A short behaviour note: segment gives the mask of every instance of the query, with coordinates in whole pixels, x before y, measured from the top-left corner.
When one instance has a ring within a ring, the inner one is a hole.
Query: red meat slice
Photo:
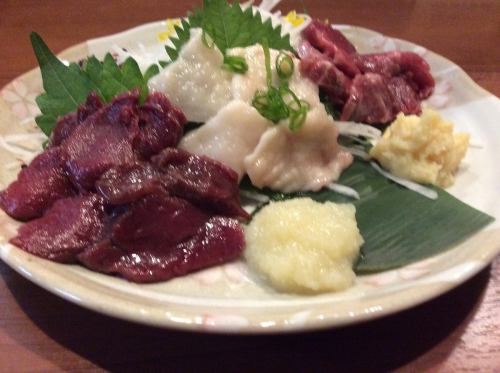
[[[341,120],[349,120],[371,124],[385,123],[391,121],[399,112],[403,112],[407,114],[415,114],[419,113],[421,109],[419,100],[415,92],[407,82],[401,78],[388,78],[379,74],[367,73],[365,74],[356,76],[351,87],[349,98],[345,104],[341,116]]]
[[[324,89],[328,94],[333,103],[342,105],[346,100],[348,96],[351,83],[351,79],[346,76],[342,71],[338,69],[334,62],[326,56],[320,53],[311,46],[307,42],[303,42],[299,48],[299,52],[302,56],[300,63],[300,70],[302,74]]]
[[[183,113],[178,109],[172,106],[166,97],[162,94],[155,92],[150,94],[144,105],[139,108],[139,119],[140,131],[134,142],[134,146],[136,150],[143,159],[148,159],[162,150],[167,147],[176,147],[181,138],[183,133],[183,127],[187,121]]]
[[[19,174],[17,180],[10,184],[8,188],[0,193],[0,207],[11,216],[16,219],[23,221],[39,217],[58,199],[73,195],[75,193],[70,182],[63,169],[63,162],[61,158],[61,152],[60,148],[56,147],[47,150],[36,157],[29,166],[23,169]]]
[[[162,182],[167,191],[173,195],[184,198],[197,205],[222,215],[246,219],[250,217],[240,205],[238,177],[235,171],[216,161],[207,157],[194,155],[184,150],[169,148],[152,158],[152,161],[162,173]]]
[[[136,157],[132,147],[132,142],[138,132],[138,119],[136,107],[138,100],[138,90],[119,96],[110,104],[91,116],[74,130],[72,134],[64,143],[62,147],[68,173],[71,180],[79,189],[90,191],[94,190],[94,184],[106,170],[115,166],[135,162]]]
[[[105,227],[105,220],[104,201],[102,197],[95,195],[86,195],[82,196],[71,197],[58,200],[41,218],[26,223],[20,227],[17,235],[10,242],[28,252],[37,256],[59,262],[70,263],[76,261],[76,255],[88,246],[98,242],[102,237]]]
[[[150,164],[146,163],[120,165],[112,168],[105,172],[95,184],[96,190],[105,198],[107,202],[113,205],[123,204],[133,202],[141,198],[158,190],[161,184],[159,172]]]
[[[335,65],[348,76],[352,78],[360,72],[352,56],[356,54],[356,49],[341,32],[333,28],[329,25],[323,23],[316,20],[314,20],[302,31],[302,36],[314,47],[332,59]]]
[[[132,204],[129,210],[119,217],[112,228],[111,241],[128,252],[135,252],[143,250],[154,250],[159,247],[171,246],[190,238],[195,234],[199,227],[209,219],[209,215],[187,201],[179,198],[169,196],[166,192],[160,189],[156,192]]]
[[[426,61],[413,52],[393,52],[370,54],[358,54],[352,44],[338,31],[317,21],[313,21],[301,34],[305,39],[297,49],[301,58],[300,67],[302,73],[320,86],[327,95],[332,103],[342,112],[341,119],[376,124],[388,123],[393,120],[398,113],[417,114],[421,111],[420,101],[431,95],[435,85],[429,66]]]
[[[245,243],[243,230],[236,220],[229,218],[215,216],[209,220],[199,228],[194,236],[190,239],[172,246],[160,246],[153,250],[139,250],[132,252],[125,252],[107,240],[88,248],[77,257],[81,263],[93,270],[111,274],[118,274],[130,281],[142,283],[147,283],[167,280],[177,276],[181,276],[202,268],[223,263],[238,257],[244,249]]]
[[[70,136],[76,127],[83,122],[90,116],[102,108],[103,104],[99,97],[96,93],[93,92],[89,94],[85,103],[79,106],[77,111],[69,114],[59,119],[51,135],[50,146],[56,146],[61,145],[63,141]]]
[[[435,83],[434,79],[430,73],[430,67],[426,61],[418,55],[412,52],[406,52],[392,51],[394,52],[358,55],[356,57],[356,64],[363,73],[371,72],[380,74],[389,77],[402,77],[408,82],[421,99],[427,98],[432,93]]]

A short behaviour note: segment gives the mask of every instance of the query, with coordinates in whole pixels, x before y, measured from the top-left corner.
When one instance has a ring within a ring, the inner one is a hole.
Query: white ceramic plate
[[[245,333],[280,332],[315,329],[350,324],[375,318],[412,307],[445,292],[468,279],[493,260],[500,250],[500,177],[495,164],[500,143],[500,100],[479,87],[458,67],[446,59],[409,42],[388,38],[370,30],[348,26],[338,26],[361,51],[411,50],[421,54],[430,64],[437,83],[434,95],[425,104],[438,109],[444,117],[453,121],[457,130],[470,132],[473,144],[450,192],[462,200],[479,209],[494,216],[497,220],[475,236],[443,254],[399,269],[368,276],[359,277],[354,287],[342,293],[313,296],[301,296],[277,293],[268,288],[239,261],[212,268],[181,278],[158,284],[140,285],[90,271],[76,265],[61,265],[32,256],[9,244],[8,240],[15,235],[19,224],[0,212],[0,256],[7,264],[30,280],[70,301],[108,315],[156,326],[201,331]],[[23,159],[27,161],[33,155],[32,149],[40,149],[41,136],[23,136],[27,133],[38,133],[33,118],[37,111],[34,99],[41,91],[39,71],[33,70],[10,83],[0,92],[0,188],[6,187],[15,177]],[[140,42],[144,47],[158,50],[162,47],[157,40],[157,34],[167,29],[164,21],[141,26],[119,34],[86,42],[63,52],[60,57],[70,60],[77,60],[92,53],[101,58],[113,43],[131,50],[138,50]]]

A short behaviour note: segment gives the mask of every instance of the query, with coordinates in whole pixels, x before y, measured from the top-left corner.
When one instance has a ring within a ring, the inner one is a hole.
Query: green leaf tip
[[[261,42],[264,38],[268,40],[269,47],[273,49],[293,51],[290,41],[290,34],[282,35],[282,26],[274,27],[270,19],[263,21],[259,11],[254,11],[252,7],[242,8],[238,2],[229,3],[225,0],[204,0],[202,8],[197,8],[189,15],[187,20],[183,19],[180,26],[175,27],[176,35],[170,39],[171,44],[165,47],[168,55],[172,62],[176,60],[182,47],[188,42],[190,35],[190,29],[196,27],[202,28],[204,32],[208,34],[224,55],[229,48],[242,47],[247,47]]]
[[[36,98],[36,102],[42,114],[35,119],[38,126],[48,137],[61,116],[77,110],[78,106],[83,103],[91,92],[96,92],[105,102],[109,102],[117,95],[135,88],[140,88],[142,102],[147,97],[148,93],[147,81],[159,72],[158,65],[153,65],[147,69],[143,76],[136,61],[130,57],[119,67],[109,52],[101,63],[94,55],[89,57],[79,65],[74,63],[66,64],[60,61],[36,32],[31,32],[30,37],[31,43],[40,68],[45,92]]]

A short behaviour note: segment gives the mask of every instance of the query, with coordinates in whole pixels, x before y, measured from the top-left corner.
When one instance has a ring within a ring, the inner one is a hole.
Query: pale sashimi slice
[[[180,107],[188,120],[194,122],[205,122],[214,115],[231,100],[231,82],[232,74],[222,68],[223,60],[223,54],[214,46],[210,48],[203,43],[201,29],[195,28],[190,31],[191,35],[188,43],[183,47],[177,60],[166,67],[156,76],[151,79],[148,84],[150,89],[159,91],[167,95],[174,105]]]
[[[246,156],[253,152],[258,143],[261,136],[273,123],[263,117],[251,106],[239,100],[234,100],[220,110],[218,114],[212,118],[202,126],[188,133],[182,140],[179,147],[192,153],[199,155],[204,155],[216,160],[231,168],[237,172],[240,178],[245,174],[244,160]]]
[[[264,91],[267,89],[265,60],[263,49],[261,45],[257,44],[246,48],[235,48],[228,51],[228,55],[232,55],[244,57],[248,65],[248,71],[244,74],[234,74],[232,81],[231,89],[234,98],[239,99],[248,103],[251,103],[256,91]],[[289,88],[296,94],[298,98],[306,101],[312,107],[320,104],[318,87],[310,80],[303,76],[299,70],[299,60],[291,56],[294,66],[294,72],[289,81]],[[280,52],[278,50],[270,49],[272,77],[273,75],[273,84],[277,87],[279,80],[276,71],[275,62]]]
[[[290,132],[287,121],[267,130],[262,136],[254,152],[245,158],[244,162],[247,173],[254,185],[260,188],[265,187],[284,192],[307,191],[316,191],[338,179],[342,171],[352,163],[352,155],[341,149],[337,142],[338,132],[333,120],[326,112],[322,106],[319,106],[308,112],[307,118],[302,128],[297,132]]]

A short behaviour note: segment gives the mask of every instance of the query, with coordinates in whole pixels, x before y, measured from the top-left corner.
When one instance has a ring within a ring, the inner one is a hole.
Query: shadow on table
[[[488,267],[468,282],[440,297],[415,308],[382,319],[354,326],[317,332],[280,335],[252,336],[228,336],[199,334],[164,330],[135,324],[107,317],[79,307],[57,297],[34,285],[9,269],[2,270],[6,284],[22,309],[38,328],[57,343],[104,369],[116,371],[146,369],[174,371],[318,371],[359,370],[384,371],[397,368],[417,358],[437,345],[453,332],[453,336],[440,346],[440,358],[446,357],[459,341],[468,320],[473,318],[489,279],[490,271]],[[37,347],[36,353],[48,360],[54,360],[55,350],[49,353]],[[63,369],[71,368],[63,359],[52,361]],[[6,332],[16,340],[15,330],[7,325]]]

